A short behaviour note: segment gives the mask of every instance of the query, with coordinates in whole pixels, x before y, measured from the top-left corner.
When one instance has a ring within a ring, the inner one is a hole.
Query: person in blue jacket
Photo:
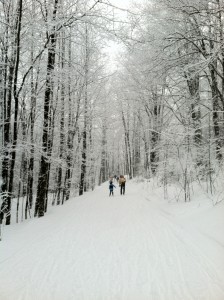
[[[109,196],[114,195],[113,190],[113,189],[117,187],[114,185],[112,180],[110,180],[109,183],[109,192],[110,190]]]

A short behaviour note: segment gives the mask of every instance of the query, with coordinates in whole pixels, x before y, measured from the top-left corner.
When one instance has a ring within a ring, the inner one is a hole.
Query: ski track
[[[127,185],[127,192],[126,196],[120,196],[117,189],[114,197],[108,197],[106,184],[92,192],[72,200],[42,219],[34,220],[27,223],[11,227],[5,234],[4,239],[0,245],[0,300],[224,300],[224,282],[222,274],[212,260],[193,240],[187,230],[168,214],[150,201],[147,201],[137,188],[136,183],[131,186]]]

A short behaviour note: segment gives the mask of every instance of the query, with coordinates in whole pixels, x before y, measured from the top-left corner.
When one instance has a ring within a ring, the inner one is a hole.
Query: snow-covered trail
[[[219,266],[209,253],[203,250],[203,244],[196,243],[198,232],[193,235],[186,228],[180,224],[180,219],[171,216],[153,201],[147,201],[137,184],[127,185],[127,192],[126,196],[120,196],[117,189],[114,197],[108,197],[107,185],[105,185],[81,197],[71,200],[63,207],[57,208],[45,218],[33,220],[29,222],[7,228],[4,239],[0,245],[0,300],[6,300],[170,300],[224,300],[224,277],[223,271],[224,256],[219,259]],[[216,242],[209,238],[203,237],[209,248]]]

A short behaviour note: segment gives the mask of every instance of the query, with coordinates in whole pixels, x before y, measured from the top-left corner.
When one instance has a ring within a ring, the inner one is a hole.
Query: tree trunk
[[[133,174],[132,171],[132,164],[131,149],[130,140],[129,129],[127,123],[125,119],[123,108],[121,110],[122,116],[122,120],[124,129],[125,139],[126,159],[127,174],[128,174],[130,179],[132,179]]]
[[[60,137],[59,156],[59,161],[60,161],[58,169],[57,184],[57,204],[58,206],[61,202],[62,178],[62,172],[63,174],[62,167],[62,161],[64,154],[64,148],[65,138],[64,129],[65,125],[64,114],[65,104],[64,106],[65,98],[65,93],[64,76],[65,52],[65,42],[64,33],[62,30],[61,43],[61,84],[60,82],[61,88],[60,87],[61,95],[61,107],[60,126]],[[63,195],[62,193],[62,197],[63,199]]]
[[[151,166],[151,170],[153,175],[155,174],[158,166],[159,156],[158,152],[159,132],[159,126],[158,126],[160,115],[161,107],[159,103],[158,96],[157,92],[152,92],[153,98],[153,123],[150,142],[151,142],[150,160]]]
[[[17,126],[19,106],[19,102],[17,90],[18,70],[19,66],[20,52],[20,38],[21,30],[22,10],[23,0],[18,0],[17,5],[17,9],[15,27],[14,29],[16,33],[15,34],[14,49],[9,70],[8,91],[8,95],[6,105],[6,112],[4,128],[4,141],[5,151],[4,155],[2,172],[3,182],[2,188],[3,196],[3,201],[1,209],[2,212],[0,218],[0,223],[2,222],[3,214],[6,213],[6,225],[10,225],[11,219],[11,203],[13,188],[14,174],[14,170],[16,157],[17,135],[18,135]],[[12,148],[10,152],[7,150],[10,140],[9,141],[10,134],[11,108],[12,96],[12,92],[13,90],[14,102],[15,102],[14,106],[13,136],[12,134]],[[8,157],[11,152],[11,164],[9,165]]]
[[[80,178],[79,191],[79,195],[82,195],[86,189],[86,184],[85,180],[86,174],[87,151],[87,133],[88,113],[88,83],[89,63],[89,53],[88,28],[86,23],[85,34],[85,64],[84,68],[85,76],[84,81],[85,79],[84,109],[84,121],[82,137],[82,144],[81,165],[81,171]]]
[[[34,72],[33,68],[34,62],[34,48],[33,39],[32,40],[31,49],[31,66],[32,64],[31,77],[30,85],[31,93],[31,101],[30,122],[30,142],[31,146],[30,151],[30,157],[28,166],[27,193],[26,206],[30,209],[28,210],[32,209],[33,205],[33,188],[34,178],[33,180],[34,174],[34,156],[35,152],[34,139],[34,129],[36,114],[36,102],[38,83],[38,78],[40,69],[38,66],[36,82],[34,85]],[[32,2],[32,15],[34,15],[35,11],[35,5],[33,1]],[[34,34],[32,30],[32,37],[34,39]]]
[[[41,217],[45,215],[44,214],[46,209],[47,197],[49,181],[49,172],[50,168],[49,155],[48,151],[49,149],[49,141],[50,137],[49,136],[51,128],[49,128],[49,123],[50,105],[51,99],[53,95],[53,75],[55,64],[55,55],[56,41],[56,37],[55,26],[50,38],[50,45],[48,49],[47,70],[46,85],[44,99],[44,119],[42,139],[42,151],[39,174],[38,179],[37,194],[35,208],[35,216]],[[53,21],[55,21],[57,12],[58,4],[58,0],[55,0],[54,5],[53,17]]]
[[[102,133],[102,146],[101,161],[100,178],[100,184],[106,181],[107,181],[108,178],[107,177],[106,164],[107,166],[106,161],[106,147],[107,143],[106,138],[106,128],[105,124],[103,124]],[[105,121],[106,123],[106,120]]]
[[[199,75],[188,74],[188,78],[187,81],[188,87],[191,97],[191,117],[193,122],[194,130],[195,128],[194,137],[194,141],[196,146],[200,146],[202,142],[202,137],[201,120],[200,103],[200,99],[199,80]],[[193,78],[191,77],[194,76]]]

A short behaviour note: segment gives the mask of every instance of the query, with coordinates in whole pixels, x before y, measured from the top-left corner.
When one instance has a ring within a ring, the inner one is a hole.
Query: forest
[[[179,191],[178,201],[187,202],[191,201],[194,183],[199,184],[210,196],[220,188],[223,176],[224,140],[224,0],[166,0],[134,1],[127,10],[109,0],[0,0],[0,185],[0,224],[11,225],[12,209],[17,223],[33,217],[43,217],[51,205],[62,205],[72,197],[80,195],[107,181],[110,176],[124,174],[130,179],[135,178],[156,179],[157,184],[163,186],[165,199],[169,198],[168,186],[173,183]],[[111,55],[114,47],[116,55]]]

